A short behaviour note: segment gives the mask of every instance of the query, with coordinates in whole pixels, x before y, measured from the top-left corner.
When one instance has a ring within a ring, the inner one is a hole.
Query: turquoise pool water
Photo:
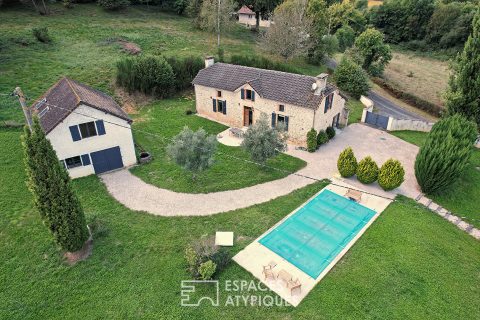
[[[291,263],[316,280],[320,274],[340,252],[372,218],[377,212],[328,190],[325,190],[306,204],[282,223],[263,237],[259,242]]]

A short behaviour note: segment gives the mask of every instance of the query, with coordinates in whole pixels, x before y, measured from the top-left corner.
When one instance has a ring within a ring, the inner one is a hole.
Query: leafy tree
[[[240,6],[245,5],[252,8],[255,13],[256,24],[255,29],[257,32],[259,31],[260,17],[266,18],[270,16],[274,10],[283,0],[240,0],[238,2]]]
[[[27,184],[34,197],[34,204],[40,214],[41,218],[52,234],[57,244],[63,249],[70,252],[78,251],[82,248],[89,235],[82,206],[72,188],[68,174],[66,170],[60,163],[50,142],[46,137],[40,125],[38,118],[34,117],[31,131],[26,126],[22,139],[27,177]]]
[[[333,3],[328,9],[328,26],[329,33],[333,34],[340,28],[345,25],[350,25],[358,34],[364,30],[366,24],[366,20],[364,16],[360,11],[355,8],[354,0],[344,0],[344,1]]]
[[[308,51],[308,62],[315,65],[319,65],[322,64],[327,56],[331,56],[338,51],[339,48],[338,41],[335,35],[324,35],[319,39],[315,40]]]
[[[125,8],[129,6],[130,5],[130,1],[128,0],[98,0],[98,5],[107,10],[116,10]]]
[[[307,151],[310,152],[315,152],[315,149],[316,151],[318,145],[317,142],[317,133],[315,129],[313,127],[307,134]]]
[[[200,27],[201,29],[213,32],[219,32],[218,28],[220,28],[220,32],[227,31],[231,29],[236,22],[231,18],[234,11],[235,13],[236,3],[232,0],[224,0],[220,1],[220,10],[217,9],[219,4],[218,0],[203,0],[200,12],[199,11]],[[220,20],[220,27],[218,25],[218,20]]]
[[[344,56],[334,72],[334,77],[337,84],[339,88],[348,92],[355,98],[360,98],[361,95],[365,95],[369,91],[369,86],[368,77],[363,69],[357,64],[348,57]]]
[[[317,147],[319,147],[323,144],[327,143],[329,140],[329,138],[325,130],[321,130],[318,132],[317,139]]]
[[[282,57],[286,60],[293,57],[306,53],[312,44],[310,37],[312,26],[311,19],[306,16],[306,6],[305,1],[299,0],[287,0],[276,8],[273,15],[273,19],[275,23],[270,26],[266,32],[263,41],[266,47],[271,53],[276,54]]]
[[[268,159],[277,155],[278,153],[286,150],[287,146],[286,142],[287,136],[283,128],[279,126],[272,128],[269,124],[267,117],[268,116],[262,115],[259,120],[255,122],[252,126],[250,126],[244,135],[244,139],[241,146],[251,155],[252,160],[264,164]]]
[[[175,0],[174,5],[175,12],[179,15],[182,15],[186,13],[187,12],[187,8],[189,5],[190,1],[188,0]]]
[[[392,190],[398,187],[403,183],[404,179],[405,172],[403,167],[399,161],[393,159],[389,159],[384,163],[380,169],[378,176],[378,183],[383,189],[387,191]]]
[[[382,74],[385,67],[392,58],[390,46],[384,43],[384,37],[381,32],[370,27],[356,38],[354,50],[357,50],[359,55],[362,59],[362,67],[370,74],[374,76],[379,76]]]
[[[194,19],[194,26],[197,28],[201,28],[201,23],[200,12],[202,7],[203,1],[204,0],[189,0],[189,2],[185,10],[185,13],[190,17]]]
[[[375,161],[369,156],[367,156],[359,162],[356,171],[357,179],[361,182],[365,184],[370,184],[376,181],[378,176],[379,170],[377,165]]]
[[[450,114],[459,113],[474,120],[479,127],[480,125],[480,8],[476,14],[473,23],[473,29],[472,33],[465,44],[463,52],[457,57],[457,61],[454,65],[454,72],[449,83],[449,89],[446,95],[446,105]]]
[[[337,161],[337,167],[342,177],[350,177],[354,175],[355,175],[357,168],[357,161],[351,147],[348,147],[341,152]]]
[[[309,62],[318,65],[322,63],[326,55],[333,54],[336,50],[336,39],[333,37],[328,35],[328,26],[327,11],[328,7],[325,0],[310,0],[307,5],[306,16],[312,21],[312,28],[310,37],[312,43],[308,53]]]
[[[340,28],[339,28],[335,34],[339,44],[339,49],[342,53],[343,52],[348,48],[352,47],[354,43],[355,39],[355,31],[348,25],[344,25]]]
[[[174,137],[172,143],[167,146],[167,153],[171,159],[172,159],[180,166],[186,170],[193,172],[193,179],[196,179],[196,174],[209,168],[214,162],[214,156],[217,146],[217,141],[215,135],[208,135],[204,129],[200,129],[194,133],[189,127],[185,127],[178,135]]]
[[[437,193],[445,189],[456,181],[468,163],[472,150],[473,144],[476,138],[477,130],[476,124],[459,114],[457,114],[438,121],[432,128],[431,132],[428,135],[424,145],[420,149],[415,162],[415,175],[420,186],[423,192],[431,194]]]

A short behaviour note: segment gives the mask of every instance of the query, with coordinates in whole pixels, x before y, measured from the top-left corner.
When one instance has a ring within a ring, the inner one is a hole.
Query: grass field
[[[203,235],[211,235],[217,230],[232,230],[237,237],[232,253],[237,252],[319,190],[324,184],[317,183],[270,202],[244,209],[208,217],[188,218],[163,218],[128,210],[111,198],[97,177],[93,176],[76,180],[74,184],[86,212],[88,222],[96,225],[93,255],[88,260],[70,268],[61,262],[60,255],[38,215],[32,208],[30,195],[25,187],[19,129],[0,129],[0,164],[3,169],[0,187],[0,204],[2,208],[0,264],[0,319],[15,319],[141,318],[148,319],[318,319],[349,318],[360,319],[383,318],[397,319],[402,318],[471,319],[480,318],[477,302],[480,297],[478,285],[480,252],[477,241],[441,218],[403,198],[391,205],[337,265],[307,297],[299,307],[211,307],[204,305],[198,308],[180,306],[180,281],[188,278],[183,257],[184,247]],[[250,274],[232,262],[220,275],[221,284],[228,280],[253,280]],[[222,304],[229,293],[222,289],[220,295]],[[233,293],[238,295],[259,294],[244,291]]]
[[[186,115],[185,111],[194,109],[194,100],[187,98],[162,100],[142,109],[139,113],[134,115],[134,122],[133,129],[135,141],[153,155],[154,159],[151,163],[135,167],[131,171],[145,181],[152,184],[175,191],[192,193],[221,191],[241,188],[284,177],[290,172],[295,172],[306,165],[304,161],[285,154],[280,154],[266,163],[269,165],[286,171],[282,171],[261,167],[254,164],[238,160],[238,158],[250,160],[249,154],[237,147],[230,147],[219,144],[217,153],[215,157],[215,164],[209,169],[197,175],[193,182],[191,174],[187,173],[169,159],[165,152],[165,148],[171,138],[178,133],[185,126],[189,126],[193,131],[203,127],[209,134],[216,134],[228,128],[222,125],[194,115]],[[166,140],[144,133],[153,132]],[[142,131],[136,131],[137,127]]]
[[[447,88],[449,76],[448,63],[440,60],[417,55],[411,52],[406,52],[393,51],[393,58],[385,69],[384,76],[387,80],[403,91],[414,95],[422,99],[429,101],[438,105],[443,105],[443,101],[442,96]]]
[[[477,199],[480,199],[480,150],[475,148],[472,156],[466,169],[463,173],[458,181],[453,184],[441,194],[435,195],[429,195],[434,201],[461,217],[466,221],[480,229],[480,213]],[[426,140],[427,134],[422,132],[406,131],[389,132],[406,141],[419,146],[422,146]]]

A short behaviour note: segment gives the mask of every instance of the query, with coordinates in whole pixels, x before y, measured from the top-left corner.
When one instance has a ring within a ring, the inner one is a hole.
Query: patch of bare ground
[[[448,85],[449,73],[448,63],[446,62],[430,58],[417,56],[413,53],[393,52],[393,58],[385,69],[384,76],[386,80],[403,91],[411,94],[440,106],[443,106],[443,100],[442,95],[446,90]]]
[[[123,51],[132,55],[136,55],[140,54],[142,50],[141,49],[138,45],[132,42],[127,41],[122,39],[121,38],[118,42],[122,48]]]
[[[65,260],[68,265],[72,266],[79,262],[79,261],[83,261],[87,259],[91,254],[93,250],[93,238],[91,232],[89,237],[80,250],[73,252],[65,252],[64,255]],[[90,233],[90,228],[89,231]]]
[[[123,110],[129,114],[137,114],[141,108],[150,103],[154,100],[153,98],[144,94],[139,92],[131,93],[126,92],[122,87],[114,86],[114,92]]]

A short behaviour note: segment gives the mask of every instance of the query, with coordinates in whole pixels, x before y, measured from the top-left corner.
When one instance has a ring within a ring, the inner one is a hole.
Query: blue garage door
[[[123,163],[119,146],[107,149],[95,152],[90,154],[94,168],[96,174],[98,174],[123,167]]]

